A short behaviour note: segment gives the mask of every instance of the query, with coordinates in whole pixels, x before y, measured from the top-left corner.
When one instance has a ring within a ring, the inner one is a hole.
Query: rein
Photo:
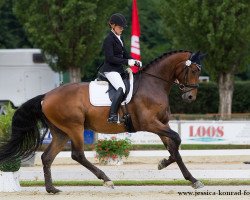
[[[188,65],[186,64],[183,70],[183,71],[179,72],[182,73],[186,68],[185,75],[185,82],[184,84],[180,83],[178,83],[175,81],[170,81],[157,76],[144,71],[143,70],[143,74],[144,72],[145,74],[158,79],[171,84],[177,85],[182,92],[185,93],[186,93],[199,87],[199,84],[188,84],[188,80],[187,79],[189,67],[192,63],[191,63]],[[196,64],[197,68],[200,69],[200,67],[195,63],[193,64]],[[185,89],[188,88],[190,89]]]
[[[176,85],[178,85],[180,87],[181,85],[185,86],[182,84],[180,84],[174,81],[172,81],[166,80],[162,78],[152,74],[146,72],[142,72],[145,73],[147,75],[151,76],[158,79],[163,81],[169,83]]]

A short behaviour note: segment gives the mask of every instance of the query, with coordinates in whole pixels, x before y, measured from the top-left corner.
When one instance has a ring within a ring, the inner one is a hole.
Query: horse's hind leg
[[[175,160],[170,154],[169,159],[167,159],[165,158],[160,161],[159,160],[158,166],[158,170],[160,170],[167,167],[174,162],[175,162]]]
[[[168,147],[170,154],[171,155],[169,160],[167,164],[169,165],[170,164],[175,161],[179,167],[185,179],[190,181],[191,183],[192,181],[192,187],[196,189],[203,187],[205,186],[201,183],[201,182],[194,178],[187,168],[186,167],[182,160],[181,156],[179,152],[177,144],[171,139],[166,137],[160,137],[166,147]]]
[[[51,175],[51,165],[55,158],[58,153],[62,150],[66,143],[69,139],[67,135],[63,132],[58,129],[52,125],[49,126],[53,137],[52,140],[51,144],[50,144],[42,155],[42,159],[44,174],[46,191],[49,193],[53,193],[54,194],[60,192],[60,190],[56,189],[53,185]]]
[[[109,187],[113,188],[114,186],[113,182],[108,178],[104,172],[95,166],[86,159],[83,148],[84,143],[83,138],[83,132],[82,130],[81,134],[73,134],[74,136],[75,137],[70,139],[72,139],[72,159],[78,162],[82,165],[88,169],[94,174],[95,174],[98,179],[102,179],[104,181],[104,185]]]

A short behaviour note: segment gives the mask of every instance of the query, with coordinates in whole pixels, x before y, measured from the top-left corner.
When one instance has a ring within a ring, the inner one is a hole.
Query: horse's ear
[[[207,54],[208,53],[203,53],[205,54],[200,54],[199,56],[199,60],[203,60],[204,58]]]
[[[198,52],[192,54],[190,58],[190,61],[198,64],[201,64],[201,62],[207,54],[206,53],[202,54],[200,51],[196,51]]]
[[[190,58],[191,63],[192,62],[196,62],[199,57],[200,53],[200,51],[197,52],[192,54]]]

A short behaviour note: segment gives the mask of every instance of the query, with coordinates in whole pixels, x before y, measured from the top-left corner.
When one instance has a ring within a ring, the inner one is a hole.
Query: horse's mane
[[[173,51],[166,52],[161,55],[153,60],[142,68],[145,69],[152,65],[152,64],[156,64],[154,63],[158,62],[164,58],[176,53],[185,52],[190,52],[191,54],[191,51],[183,50],[171,50]]]

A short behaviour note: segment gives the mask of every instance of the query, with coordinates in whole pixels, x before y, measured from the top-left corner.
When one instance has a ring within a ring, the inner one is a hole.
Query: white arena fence
[[[172,129],[180,134],[182,140],[182,144],[240,144],[245,145],[250,144],[250,121],[219,121],[197,120],[183,120],[177,121],[173,120],[175,121],[170,121],[170,125],[171,129]],[[95,140],[100,139],[110,139],[111,137],[115,137],[118,139],[123,139],[127,138],[131,140],[133,144],[162,144],[160,138],[155,134],[148,132],[125,133],[115,134],[105,134],[99,133],[96,135],[91,131],[86,130],[84,133],[85,144],[92,144]],[[48,132],[43,143],[47,144],[51,142],[52,136]]]
[[[196,120],[182,120],[180,121],[170,121],[170,125],[171,129],[172,129],[180,134],[182,140],[182,144],[246,144],[250,144],[250,121],[218,121]],[[147,132],[143,132],[129,133],[125,133],[115,134],[104,134],[98,133],[97,139],[110,139],[111,137],[115,137],[119,139],[123,139],[127,138],[131,140],[133,144],[162,144],[162,142],[158,136],[154,134]]]

